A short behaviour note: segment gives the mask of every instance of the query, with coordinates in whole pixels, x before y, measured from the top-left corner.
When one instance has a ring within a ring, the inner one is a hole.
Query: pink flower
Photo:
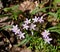
[[[14,26],[13,24],[13,28],[11,30],[16,34],[18,34],[20,31],[20,29],[18,29],[18,25]]]
[[[40,17],[38,21],[41,23],[44,22],[43,17],[43,15],[41,18]]]
[[[14,26],[13,24],[13,28],[11,30],[14,32],[16,32],[17,28],[18,30],[18,25]]]
[[[44,39],[45,43],[49,43],[50,45],[50,41],[53,39],[48,37]]]
[[[25,38],[24,34],[26,33],[22,33],[20,30],[19,28],[18,30],[18,25],[14,26],[13,24],[13,28],[11,29],[15,34],[19,34],[17,36],[21,37],[19,38],[22,39],[20,38]]]
[[[29,21],[27,17],[25,22],[24,20],[25,25],[26,24],[32,23],[30,22],[31,20],[30,18]]]
[[[51,37],[50,39],[48,35],[50,35],[49,30],[47,31],[48,30],[43,30],[45,31],[41,33],[44,39],[45,43],[49,43],[50,45],[50,41],[53,39]]]
[[[24,29],[28,30],[29,26],[27,24],[23,24],[23,29]]]
[[[18,30],[16,30],[15,34],[19,34],[20,30],[19,28]]]
[[[20,32],[18,36],[21,38],[19,39],[24,38],[25,38],[24,34],[26,34],[21,32]]]
[[[36,17],[32,19],[33,21],[33,23],[38,22],[38,19],[40,19],[35,16]]]
[[[43,37],[43,38],[47,38],[50,33],[49,34],[49,30],[47,31],[48,30],[43,30],[45,31],[41,33]]]
[[[31,30],[35,30],[36,25],[32,23],[31,22],[30,29]]]

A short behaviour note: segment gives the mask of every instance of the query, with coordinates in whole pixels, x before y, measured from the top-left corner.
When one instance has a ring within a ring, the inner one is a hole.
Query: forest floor
[[[0,52],[60,52],[60,1],[58,0],[53,0],[55,1],[51,0],[1,0],[0,3]],[[20,32],[21,31],[23,32]]]

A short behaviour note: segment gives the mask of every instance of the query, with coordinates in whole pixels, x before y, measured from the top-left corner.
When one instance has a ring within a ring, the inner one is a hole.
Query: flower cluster
[[[28,20],[26,17],[26,20],[25,20],[23,25],[22,23],[23,29],[29,30],[27,29],[34,30],[35,30],[36,25],[33,23],[31,23],[31,19]],[[29,24],[30,24],[30,25],[29,26]]]
[[[34,16],[36,17],[32,19],[33,21],[33,23],[38,22],[42,23],[43,21],[44,23],[43,16],[42,17],[38,17]]]
[[[36,24],[34,23],[39,22],[41,23],[44,22],[43,17],[39,17],[35,16],[35,18],[30,19],[26,18],[26,19],[23,24],[22,23],[23,29],[29,30],[28,29],[30,30],[32,35],[33,35],[33,34],[32,30],[36,30],[35,26],[36,28]],[[16,35],[17,33],[19,37],[20,35],[20,39],[22,38],[26,38],[24,36],[25,33],[22,33],[18,27],[18,25],[16,25],[14,26],[14,24],[12,29],[11,29]],[[32,19],[33,22],[31,22]]]
[[[44,39],[45,43],[49,43],[50,45],[50,41],[53,39],[51,37],[50,39],[48,35],[50,35],[49,30],[47,31],[46,29],[45,31],[41,33]]]
[[[25,18],[27,19],[23,22],[22,26],[23,28],[21,29],[25,30],[23,29],[31,31],[32,36],[34,34],[33,30],[36,30],[37,25],[36,24],[37,22],[41,23],[44,22],[43,17],[44,16],[40,17],[38,17],[34,16],[36,17],[31,19]],[[24,34],[26,33],[22,33],[20,29],[19,30],[18,25],[14,26],[14,24],[12,30],[16,35],[17,33],[20,38],[21,40],[21,38],[25,38]],[[50,35],[49,31],[46,30],[40,34],[43,36],[45,43],[49,43],[50,45],[50,41],[53,39],[51,38],[49,38],[49,33]]]
[[[30,18],[29,21],[27,17],[26,20],[25,20],[23,25],[22,23],[23,29],[29,30],[27,29],[34,30],[35,30],[36,24],[33,23],[40,22],[40,23],[44,22],[43,17],[36,17],[35,15],[35,18],[32,18],[32,22],[33,21],[32,23]],[[29,24],[30,24],[30,25],[29,26]]]
[[[25,38],[24,35],[26,33],[22,33],[18,27],[18,25],[14,26],[14,24],[12,29],[11,29],[16,35],[17,33],[20,38],[21,40],[21,38]]]

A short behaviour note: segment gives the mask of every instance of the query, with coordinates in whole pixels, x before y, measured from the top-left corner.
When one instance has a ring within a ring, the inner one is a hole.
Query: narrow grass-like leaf
[[[40,11],[45,12],[47,11],[45,10],[51,7],[40,8],[36,7],[31,13],[33,15]]]
[[[27,35],[25,36],[27,37],[18,44],[16,46],[24,45],[28,43],[29,41],[29,39],[30,41],[32,37],[31,37]]]
[[[6,26],[5,26],[0,29],[1,30],[3,30],[8,29],[13,27],[10,25]]]
[[[52,32],[56,32],[60,34],[60,23],[59,25],[46,29],[49,30]]]

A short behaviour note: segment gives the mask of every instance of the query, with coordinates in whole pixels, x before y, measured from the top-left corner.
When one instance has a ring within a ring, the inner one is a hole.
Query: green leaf
[[[15,11],[17,12],[13,11],[12,14],[12,18],[16,20],[17,20],[17,19],[19,16],[19,14],[23,14],[24,13],[20,10]]]
[[[31,13],[33,15],[37,13],[38,12],[43,11],[41,12],[46,12],[46,8],[47,9],[51,7],[40,8],[36,7]]]
[[[3,9],[5,12],[13,10],[10,8],[5,8]]]
[[[20,5],[14,5],[16,6],[12,6],[11,9],[13,10],[17,10],[19,6]]]
[[[48,14],[55,17],[56,19],[57,17],[57,13],[55,13],[49,12]]]
[[[0,29],[1,30],[5,29],[3,30],[5,30],[13,27],[10,25],[7,26],[5,26]]]
[[[29,39],[30,41],[32,37],[31,37],[27,35],[26,36],[24,40],[23,40],[18,44],[16,46],[24,45],[28,43],[29,41]]]
[[[19,46],[24,44],[27,40],[28,39],[25,39],[22,41],[17,45],[15,46]]]
[[[0,15],[0,18],[3,18],[7,16],[11,16],[8,14],[2,14],[4,15]]]
[[[60,19],[60,7],[58,11],[57,9],[57,18]]]
[[[60,19],[60,9],[58,9],[56,13],[49,12],[48,14],[55,17],[56,19]]]
[[[54,0],[54,3],[59,3],[60,1],[60,0]]]
[[[57,8],[57,3],[60,3],[60,0],[53,0],[53,4],[54,8]]]
[[[10,12],[18,9],[19,5],[17,5],[10,7],[2,9],[7,12],[7,11],[11,11]]]
[[[56,32],[60,34],[60,24],[56,25],[58,26],[51,27],[46,30],[50,30],[52,32]]]

